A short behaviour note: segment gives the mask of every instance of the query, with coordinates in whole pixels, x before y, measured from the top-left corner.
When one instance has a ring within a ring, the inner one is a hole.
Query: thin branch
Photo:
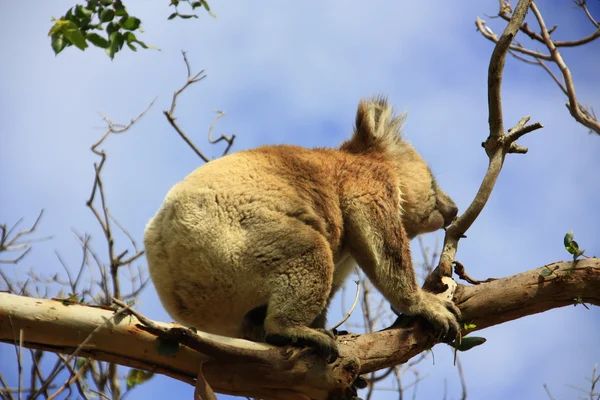
[[[487,39],[497,44],[499,40],[496,34],[486,25],[485,26],[485,21],[478,17],[477,16],[475,23],[478,31]],[[530,50],[522,46],[516,45],[510,45],[509,48],[512,51],[518,52],[524,54],[540,59],[551,61],[551,56],[538,52]]]
[[[458,355],[455,355],[455,359],[459,376],[461,385],[461,400],[466,400],[467,398],[467,391],[466,382],[462,366],[462,364]]]
[[[17,232],[11,239],[12,233],[23,220],[21,217],[11,228],[7,228],[7,224],[0,224],[0,253],[5,252],[25,251],[13,259],[0,259],[0,264],[18,264],[31,250],[31,243],[35,241],[39,241],[51,239],[51,236],[37,239],[32,239],[28,238],[23,241],[19,240],[34,233],[42,217],[44,210],[42,209],[32,226],[28,229]]]
[[[542,127],[540,123],[524,126],[530,117],[524,118],[505,135],[501,99],[501,91],[502,77],[506,56],[512,41],[525,17],[532,0],[520,0],[516,8],[512,18],[497,43],[490,60],[488,71],[488,101],[490,134],[483,146],[489,158],[489,166],[478,191],[474,199],[465,212],[459,217],[447,228],[442,253],[437,267],[426,280],[424,287],[436,293],[444,292],[446,289],[440,278],[452,275],[452,266],[460,240],[482,211],[491,194],[501,170],[506,153],[525,153],[527,149],[516,144],[515,140],[527,133]]]
[[[591,15],[585,4],[585,0],[583,1],[583,6],[579,4],[580,0],[575,0],[574,3],[581,7],[597,29],[588,36],[578,39],[570,41],[565,41],[553,40],[553,44],[557,47],[577,47],[591,42],[600,37],[600,27]],[[520,30],[530,38],[541,43],[545,43],[543,36],[531,30],[526,22],[521,25]],[[511,16],[509,14],[500,12],[498,16],[506,21],[510,21]],[[552,30],[556,29],[555,25]]]
[[[553,396],[548,387],[547,384],[543,384],[543,386],[549,399],[552,400],[556,400]]]
[[[185,51],[182,51],[182,53],[187,72],[187,79],[185,84],[179,89],[174,92],[172,99],[170,110],[164,110],[163,113],[171,125],[179,135],[194,152],[205,162],[209,162],[209,159],[195,146],[191,140],[179,126],[176,122],[176,118],[174,114],[177,103],[178,96],[189,86],[206,78],[205,70],[202,70],[193,76],[191,74],[191,68]]]
[[[89,358],[74,375],[72,372],[70,379],[69,379],[59,388],[50,396],[46,399],[50,400],[54,399],[67,388],[77,381],[81,376],[86,369],[88,365],[90,362]]]
[[[215,124],[219,119],[225,115],[225,111],[214,110],[217,114],[209,128],[208,140],[210,144],[215,144],[223,140],[227,142],[227,146],[222,154],[223,157],[228,153],[232,146],[236,137],[233,133],[230,138],[227,135],[223,134],[218,138],[214,140],[212,138],[213,133]]]
[[[12,394],[12,391],[7,384],[2,375],[1,373],[0,375],[0,383],[4,389],[3,390],[3,395],[9,400],[15,400]]]
[[[574,83],[570,71],[557,48],[551,38],[542,16],[535,3],[531,3],[531,9],[535,16],[542,32],[542,36],[549,51],[552,59],[557,65],[562,73],[567,91],[567,95],[569,99],[567,106],[574,119],[592,131],[600,135],[600,122],[590,117],[589,113],[579,103],[576,97]]]
[[[577,6],[581,7],[590,22],[600,31],[600,23],[592,16],[587,7],[587,0],[574,0],[574,2]]]
[[[357,288],[356,287],[356,292],[354,300],[350,309],[343,318],[343,319],[336,324],[331,328],[332,330],[336,329],[344,323],[350,317],[356,306],[358,302],[360,295],[360,280],[356,280],[358,281],[355,281]]]
[[[206,78],[205,70],[201,70],[196,74],[192,76],[190,64],[187,58],[186,52],[182,51],[183,57],[187,72],[187,79],[184,85],[173,93],[171,105],[169,110],[164,110],[163,113],[170,124],[184,141],[196,154],[200,158],[205,162],[210,162],[209,158],[202,153],[195,145],[189,137],[177,123],[174,113],[176,108],[178,96],[186,89],[193,84],[198,82]],[[212,136],[215,124],[218,119],[225,115],[225,112],[221,111],[216,111],[217,115],[211,124],[209,130],[208,139],[209,143],[214,144],[224,140],[227,144],[222,156],[226,155],[228,153],[232,146],[236,137],[234,133],[229,137],[223,133],[217,140],[213,140]]]
[[[488,278],[484,280],[476,280],[469,276],[466,272],[465,268],[463,264],[455,260],[453,261],[454,267],[454,271],[460,279],[462,279],[473,285],[477,285],[490,282],[496,280],[498,279],[496,278]]]
[[[72,360],[83,350],[85,350],[85,348],[92,338],[106,326],[114,320],[129,310],[129,306],[126,305],[115,312],[101,324],[96,327],[78,346],[69,356],[64,363],[66,365]],[[37,397],[54,379],[58,373],[61,369],[53,372],[47,379],[42,386],[32,397],[33,398]]]

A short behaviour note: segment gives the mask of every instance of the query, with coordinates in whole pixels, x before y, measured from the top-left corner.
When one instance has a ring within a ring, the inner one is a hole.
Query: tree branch
[[[447,228],[442,252],[438,266],[427,278],[424,287],[433,292],[438,293],[448,290],[442,282],[442,277],[450,277],[452,273],[452,266],[458,247],[458,242],[480,214],[488,200],[491,194],[501,170],[506,153],[525,153],[527,149],[516,144],[516,140],[525,134],[542,127],[540,123],[525,126],[530,117],[521,118],[520,122],[505,135],[501,99],[501,88],[503,71],[506,57],[512,41],[524,20],[528,9],[533,0],[520,0],[509,23],[497,43],[491,56],[488,71],[488,100],[490,133],[486,141],[482,144],[489,158],[489,165],[486,174],[474,199],[466,211]]]
[[[114,316],[114,311],[103,308],[0,293],[0,342],[14,343],[13,333],[23,329],[25,341],[22,346],[69,354],[79,349],[79,355],[164,374],[195,386],[200,364],[205,379],[216,392],[268,399],[325,399],[332,394],[348,390],[357,375],[392,367],[405,362],[434,344],[431,332],[416,321],[409,327],[389,329],[371,334],[339,336],[340,357],[334,364],[326,365],[318,358],[301,349],[280,348],[239,339],[234,339],[198,332],[198,336],[205,345],[216,344],[227,353],[216,358],[196,351],[185,345],[179,345],[175,354],[166,354],[156,336],[141,329],[142,322],[133,315]],[[455,295],[455,302],[461,310],[465,321],[476,325],[473,331],[551,309],[583,302],[600,306],[600,258],[590,258],[575,262],[561,262],[552,264],[551,269],[558,267],[550,276],[541,276],[541,268],[475,286],[459,286]],[[103,324],[103,328],[96,331],[84,347],[81,341]],[[179,325],[151,322],[166,330]],[[8,322],[9,315],[13,327]]]

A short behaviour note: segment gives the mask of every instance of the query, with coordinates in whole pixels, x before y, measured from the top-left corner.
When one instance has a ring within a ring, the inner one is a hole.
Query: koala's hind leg
[[[324,239],[315,232],[310,246],[305,246],[298,255],[290,259],[282,260],[281,268],[275,268],[275,274],[270,277],[270,286],[272,290],[267,307],[264,325],[266,333],[265,342],[276,345],[291,345],[300,347],[307,346],[312,348],[328,362],[333,362],[338,356],[338,350],[334,338],[323,330],[314,329],[309,327],[325,308],[330,294],[334,267],[332,255],[328,245]]]

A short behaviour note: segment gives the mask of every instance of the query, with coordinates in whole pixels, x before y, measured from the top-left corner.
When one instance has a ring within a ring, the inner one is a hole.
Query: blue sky
[[[399,111],[407,111],[406,136],[430,164],[442,186],[464,211],[473,198],[487,166],[487,158],[480,144],[487,136],[487,66],[493,46],[475,31],[475,16],[484,17],[499,34],[504,25],[483,15],[496,13],[497,0],[444,2],[433,8],[429,2],[279,2],[275,1],[212,3],[217,20],[201,14],[200,20],[165,20],[171,11],[164,0],[151,8],[144,2],[132,0],[126,3],[131,13],[142,19],[145,32],[140,38],[161,51],[121,52],[112,62],[98,48],[82,53],[71,47],[55,58],[49,45],[50,16],[60,16],[74,3],[62,0],[50,2],[10,2],[1,13],[0,32],[5,39],[0,67],[0,222],[13,223],[22,216],[31,223],[41,208],[47,209],[38,235],[55,235],[52,241],[39,243],[19,266],[1,266],[9,276],[21,277],[31,268],[49,275],[63,270],[54,253],[56,249],[74,269],[81,255],[71,228],[92,233],[98,252],[104,249],[101,233],[85,204],[91,188],[94,157],[88,148],[103,133],[100,111],[118,122],[127,122],[157,97],[156,105],[128,134],[111,137],[105,147],[109,155],[104,178],[111,211],[140,243],[145,224],[157,209],[169,188],[201,163],[178,137],[161,114],[170,104],[172,92],[183,84],[186,71],[179,51],[185,49],[194,69],[206,69],[208,77],[180,97],[177,113],[179,122],[207,154],[217,156],[221,150],[204,142],[216,108],[228,112],[218,123],[217,131],[237,134],[236,151],[264,144],[290,143],[306,146],[337,146],[351,131],[358,98],[384,92]],[[542,70],[508,58],[502,94],[506,127],[513,126],[524,114],[546,126],[520,140],[530,153],[508,157],[489,204],[461,243],[457,257],[474,277],[503,277],[569,258],[561,243],[564,235],[571,228],[588,255],[600,255],[598,213],[600,157],[600,139],[572,120],[564,105],[566,99]],[[566,307],[480,331],[488,343],[461,356],[470,399],[547,399],[542,384],[548,383],[556,399],[574,399],[578,393],[567,385],[587,386],[584,378],[600,360],[600,310]],[[579,101],[600,107],[600,41],[562,53],[576,79]],[[439,346],[418,371],[428,377],[420,383],[417,398],[442,398],[445,379],[450,399],[460,396],[460,387],[450,348]],[[564,40],[590,34],[593,29],[571,3],[543,1],[538,3],[548,25],[560,24],[554,38]],[[164,377],[156,377],[128,397],[192,396],[192,388]],[[153,319],[169,320],[150,285],[141,297],[140,310]],[[14,382],[14,348],[0,345],[1,372]],[[440,231],[424,238],[430,246],[443,237]],[[393,392],[381,391],[376,398],[396,398]],[[590,2],[591,11],[600,17],[598,2]],[[330,321],[338,319],[339,307],[333,307]]]

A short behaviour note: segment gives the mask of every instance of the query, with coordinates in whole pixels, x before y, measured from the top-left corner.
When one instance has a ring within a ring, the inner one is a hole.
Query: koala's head
[[[386,98],[378,97],[373,99],[360,102],[357,111],[355,131],[352,139],[342,144],[342,149],[354,153],[366,153],[383,159],[393,165],[400,180],[402,199],[402,219],[407,234],[410,239],[419,234],[435,231],[449,225],[457,214],[458,210],[457,206],[447,194],[440,189],[427,164],[412,146],[402,138],[401,129],[406,114],[395,115],[393,110],[388,104]]]
[[[402,219],[407,235],[411,239],[420,234],[435,231],[449,225],[458,213],[458,208],[454,202],[438,185],[426,163],[412,147],[406,154],[406,160],[400,161],[399,172],[402,188],[402,204],[403,208]]]

